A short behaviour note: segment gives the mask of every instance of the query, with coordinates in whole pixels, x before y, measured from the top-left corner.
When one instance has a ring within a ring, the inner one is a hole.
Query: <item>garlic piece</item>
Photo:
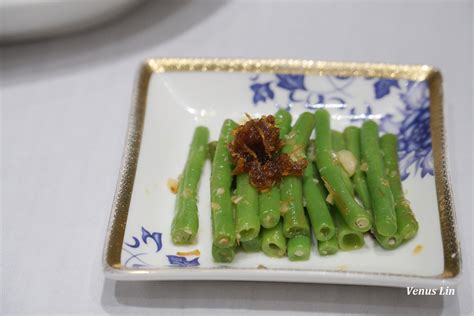
[[[331,193],[329,193],[326,198],[326,202],[327,202],[332,205],[334,205],[333,194]]]
[[[354,174],[357,166],[357,160],[353,154],[353,153],[347,150],[341,150],[336,153],[338,160],[350,178],[353,174]]]

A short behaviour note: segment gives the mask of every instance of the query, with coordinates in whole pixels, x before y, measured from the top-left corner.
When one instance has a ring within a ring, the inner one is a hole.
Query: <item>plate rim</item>
[[[442,76],[440,70],[435,67],[427,65],[415,65],[372,63],[336,62],[289,59],[246,59],[192,58],[152,58],[144,61],[140,66],[135,82],[130,112],[125,146],[105,240],[102,260],[103,270],[107,278],[119,280],[242,280],[348,284],[375,285],[403,287],[415,284],[429,287],[454,286],[459,282],[462,272],[461,248],[458,240],[454,202],[447,164],[443,109]],[[142,269],[124,268],[119,262],[139,155],[144,122],[149,81],[153,74],[166,72],[213,72],[266,73],[294,73],[324,76],[329,75],[335,76],[370,77],[427,81],[430,93],[430,124],[432,139],[435,180],[443,247],[444,271],[438,276],[423,276],[387,273],[357,272],[320,270],[307,270],[275,269],[267,270],[252,268],[232,268],[232,275],[229,270],[221,268],[206,268]]]

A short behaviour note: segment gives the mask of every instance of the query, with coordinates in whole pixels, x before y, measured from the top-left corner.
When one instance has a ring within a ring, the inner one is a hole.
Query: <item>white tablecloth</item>
[[[295,1],[173,2],[151,1],[122,17],[98,29],[61,38],[1,48],[2,164],[2,311],[6,314],[42,313],[125,314],[259,314],[362,313],[381,314],[386,312],[423,315],[472,313],[472,133],[473,5],[471,1]],[[245,57],[277,57],[343,61],[359,61],[430,64],[438,66],[443,72],[446,104],[445,117],[449,147],[449,164],[455,196],[464,267],[462,280],[454,297],[407,297],[405,289],[353,286],[236,282],[118,282],[104,279],[101,266],[102,248],[121,158],[134,79],[139,64],[144,58],[160,56]]]

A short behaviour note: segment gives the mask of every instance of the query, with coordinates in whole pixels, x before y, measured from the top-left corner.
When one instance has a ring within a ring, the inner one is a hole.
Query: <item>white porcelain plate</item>
[[[452,205],[442,204],[441,198],[451,200],[444,162],[444,151],[441,139],[434,141],[434,134],[442,136],[442,120],[435,121],[436,115],[441,115],[441,82],[435,92],[433,82],[436,71],[426,66],[401,66],[322,63],[302,61],[170,60],[151,60],[142,68],[132,112],[131,124],[122,173],[112,215],[105,253],[105,270],[108,277],[118,279],[148,279],[153,280],[200,279],[275,281],[360,284],[396,286],[435,286],[455,283],[459,272],[460,256],[455,234]],[[314,244],[309,262],[291,262],[286,258],[270,258],[263,254],[238,252],[231,264],[219,264],[212,261],[211,248],[210,192],[209,188],[210,162],[206,163],[201,180],[199,194],[199,230],[197,243],[191,246],[174,246],[170,238],[170,226],[174,212],[175,195],[171,193],[167,185],[168,178],[178,178],[185,163],[194,128],[200,124],[210,128],[211,139],[217,139],[222,122],[228,117],[240,122],[245,113],[255,116],[275,113],[278,108],[288,109],[295,119],[303,111],[313,111],[321,107],[327,108],[332,115],[332,128],[342,131],[348,125],[359,125],[368,118],[378,121],[382,130],[398,134],[400,143],[399,153],[403,187],[421,227],[416,237],[393,251],[384,250],[368,235],[363,249],[324,257],[319,255]]]

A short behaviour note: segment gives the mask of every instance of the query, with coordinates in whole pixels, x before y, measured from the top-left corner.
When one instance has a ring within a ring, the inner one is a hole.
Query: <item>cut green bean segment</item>
[[[334,130],[332,130],[331,133],[332,148],[334,153],[337,157],[337,153],[341,151],[341,150],[345,150],[345,141],[342,133]],[[338,159],[337,159],[336,164],[341,171],[341,175],[346,186],[351,193],[353,196],[354,194],[354,187],[352,182],[351,181],[349,176],[344,169],[344,168]]]
[[[235,234],[236,230],[233,215],[233,211],[231,199],[232,167],[230,154],[228,150],[228,145],[232,139],[232,131],[238,126],[233,120],[225,120],[221,130],[212,166],[211,181],[211,201],[213,236],[213,242],[216,247],[234,247],[235,243]]]
[[[386,172],[391,191],[394,199],[398,230],[398,234],[404,239],[410,239],[415,236],[418,230],[418,223],[412,211],[409,203],[404,196],[399,170],[397,150],[398,147],[396,135],[391,134],[383,135],[380,140],[381,149],[384,154],[384,159]]]
[[[237,241],[248,241],[257,237],[260,229],[260,222],[258,214],[258,191],[250,184],[248,172],[237,175],[237,185],[236,192],[238,201],[235,208],[235,215],[236,237]]]
[[[229,247],[225,248],[219,247],[213,244],[212,247],[212,254],[215,262],[222,263],[228,263],[232,262],[235,256],[235,247]]]
[[[315,163],[316,159],[315,145],[315,141],[314,139],[310,139],[307,146],[307,152],[306,150],[308,162],[310,162]]]
[[[360,140],[360,129],[351,125],[344,130],[344,135],[346,147],[353,154],[357,161],[356,169],[354,175],[352,176],[352,180],[354,184],[355,190],[357,196],[361,201],[366,209],[371,209],[370,197],[368,189],[365,175],[361,169],[361,165]]]
[[[345,149],[345,140],[343,134],[340,132],[335,130],[331,130],[331,135],[332,147],[335,153],[336,152]]]
[[[240,244],[240,245],[245,252],[259,252],[261,249],[262,242],[261,233],[260,235],[253,239],[248,241],[242,241]]]
[[[315,123],[314,117],[310,112],[305,112],[300,115],[289,133],[285,136],[285,144],[283,148],[282,147],[282,152],[288,154],[292,160],[297,160],[302,158],[306,158],[305,150],[314,127]]]
[[[326,199],[328,192],[325,186],[318,169],[316,162],[313,162],[313,167],[315,183],[319,189],[319,191],[324,195],[322,196]]]
[[[315,113],[316,125],[316,138],[315,142],[316,150],[316,160],[318,169],[327,189],[332,196],[335,204],[347,224],[353,229],[360,232],[368,231],[371,227],[371,216],[367,211],[357,203],[344,181],[340,169],[334,161],[332,147],[330,123],[330,115],[326,110],[320,109]]]
[[[213,141],[208,143],[208,156],[211,162],[214,160],[214,157],[217,145],[217,141]]]
[[[306,207],[313,230],[313,234],[317,240],[323,241],[331,239],[335,233],[335,227],[328,207],[325,200],[325,193],[320,188],[317,183],[319,181],[315,176],[315,170],[313,163],[309,162],[307,167],[305,170],[303,178],[303,186],[304,196],[306,203]]]
[[[339,249],[346,251],[361,249],[364,245],[364,237],[362,233],[351,228],[347,224],[340,214],[337,210],[334,214],[334,218],[336,223],[337,231],[337,237]]]
[[[310,255],[311,251],[311,240],[309,236],[305,236],[301,235],[302,236],[296,236],[288,239],[288,259],[291,261],[304,261],[309,260]]]
[[[299,235],[309,235],[309,224],[305,216],[303,202],[303,195],[302,182],[300,178],[291,176],[283,177],[280,187],[281,199],[286,208],[286,211],[283,216],[283,230],[285,237],[290,238]]]
[[[293,176],[285,176],[280,185],[280,193],[282,202],[286,207],[283,217],[283,230],[286,237],[289,238],[299,235],[309,235],[309,225],[304,214],[302,181],[301,178]],[[305,150],[314,126],[314,116],[307,112],[301,114],[286,138],[285,144],[282,150],[283,153],[287,153],[293,160],[298,160],[306,157]]]
[[[278,186],[273,186],[270,190],[265,192],[261,192],[259,198],[259,215],[260,223],[263,227],[267,228],[271,228],[277,225],[280,219],[280,190]]]
[[[336,254],[339,249],[337,235],[337,228],[333,235],[330,239],[323,241],[317,240],[318,250],[319,254],[323,256]],[[319,173],[318,169],[314,163],[314,176],[315,182],[325,201],[328,193],[324,185]],[[326,203],[332,222],[334,223],[333,211]]]
[[[398,233],[397,233],[392,236],[383,236],[379,234],[378,235],[376,231],[372,232],[380,246],[385,249],[388,250],[392,250],[397,248],[401,244],[403,240],[402,236]]]
[[[318,249],[318,253],[323,256],[326,256],[336,254],[339,249],[338,241],[338,237],[336,233],[331,239],[324,241],[317,241]]]
[[[374,121],[369,120],[363,123],[360,134],[361,150],[363,159],[367,164],[367,183],[371,199],[372,211],[374,216],[375,226],[377,233],[383,236],[393,236],[397,231],[397,220],[394,207],[394,200],[388,179],[386,178],[383,157],[379,146],[378,127]]]
[[[197,193],[202,171],[207,155],[207,146],[209,135],[209,130],[205,127],[197,127],[194,132],[193,139],[190,146],[186,164],[180,181],[176,199],[176,209],[171,229],[171,233],[172,241],[176,244],[190,244],[194,242],[198,230],[199,224],[197,202]]]
[[[271,257],[281,257],[285,255],[286,251],[286,239],[283,233],[283,228],[281,222],[274,227],[269,229],[263,228],[261,236],[262,238],[262,243],[261,247],[263,252],[267,255]]]
[[[291,128],[292,117],[290,113],[288,111],[284,110],[280,110],[276,112],[275,117],[275,126],[279,128],[280,130],[280,138],[282,139],[290,132]]]
[[[278,186],[273,186],[271,189],[265,192],[261,192],[259,198],[259,216],[261,225],[266,228],[270,228],[276,226],[280,219],[280,190]],[[279,110],[275,115],[275,124],[280,130],[280,139],[284,139],[284,138],[290,130],[291,126],[292,116],[287,111],[283,110]]]

